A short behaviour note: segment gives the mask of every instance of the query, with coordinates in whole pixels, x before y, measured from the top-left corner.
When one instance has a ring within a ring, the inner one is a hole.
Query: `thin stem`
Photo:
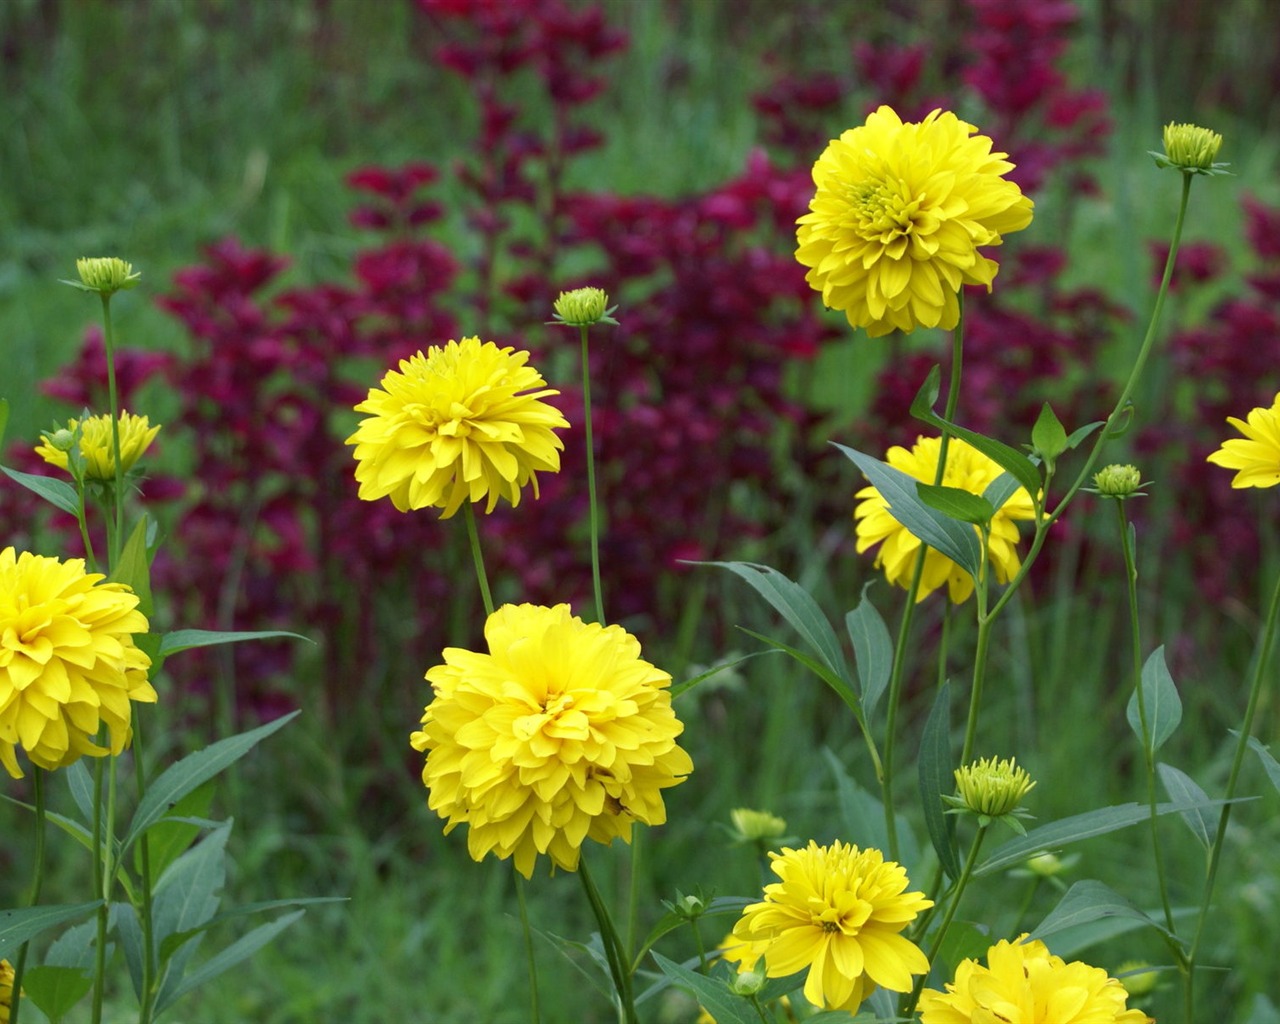
[[[468,536],[474,564],[485,610],[487,615],[492,615],[494,611],[494,605],[490,589],[472,504],[468,501],[465,505],[465,518]]]
[[[1254,719],[1260,700],[1267,669],[1276,639],[1277,623],[1280,618],[1280,577],[1279,575],[1272,595],[1259,652],[1254,665],[1248,701],[1227,783],[1225,797],[1211,851],[1205,886],[1195,933],[1188,955],[1185,991],[1189,1022],[1194,996],[1193,992],[1195,964],[1222,855],[1233,800],[1248,745]]]
[[[1128,403],[1137,385],[1146,362],[1154,346],[1157,330],[1176,260],[1188,203],[1192,175],[1184,173],[1180,205],[1161,282],[1146,333],[1128,378],[1114,407],[1100,431],[1083,467],[1054,510],[1036,523],[1036,532],[1030,551],[1013,579],[988,613],[993,618],[1002,611],[1034,564],[1049,529],[1062,515],[1076,494],[1086,481],[1097,462],[1103,447],[1124,417]]]
[[[1148,712],[1142,677],[1142,653],[1138,607],[1136,558],[1130,539],[1130,530],[1123,500],[1114,500],[1116,510],[1125,567],[1131,635],[1132,672],[1138,709],[1147,785],[1147,797],[1150,814],[1149,822],[1158,883],[1168,932],[1176,933],[1172,907],[1169,899],[1166,874],[1161,844],[1159,840],[1159,821],[1155,765]]]
[[[612,919],[588,870],[585,857],[580,857],[577,873],[600,928],[601,938],[613,981],[618,1001],[619,1020],[624,1024],[638,1024],[632,993],[630,972],[628,968],[628,959]]]
[[[140,906],[139,913],[143,947],[141,1001],[139,1024],[149,1024],[152,1019],[154,994],[152,990],[156,968],[153,941],[152,871],[149,847],[151,838],[143,834],[139,843],[140,869]],[[140,709],[135,702],[133,712],[133,737],[132,744],[137,800],[141,802],[146,792],[146,780],[144,767],[143,740]]]
[[[114,336],[110,311],[110,293],[100,293],[103,310],[104,326],[104,343],[107,365],[114,476],[114,536],[109,550],[111,567],[116,567],[124,541],[123,536],[124,476],[119,427],[119,406],[114,357]]]
[[[978,628],[968,715],[960,765],[967,765],[971,760],[976,737],[976,730],[984,687],[992,625],[992,620],[986,613],[989,594],[989,529],[983,529],[981,533],[980,561],[978,578],[975,582],[975,594]]]
[[[885,744],[882,757],[881,790],[889,859],[898,860],[898,837],[892,790],[898,713],[905,672],[906,652],[928,547],[922,543],[917,554],[904,610],[896,639],[887,699]],[[962,366],[964,318],[963,293],[959,296],[960,316],[953,334],[952,355],[944,417],[948,423],[953,421],[958,403]],[[942,432],[934,484],[939,485],[943,481],[950,436],[945,427]]]
[[[33,768],[33,783],[36,827],[33,882],[29,907],[39,906],[43,882],[45,850],[46,813],[44,783],[44,770],[37,766]],[[29,942],[23,942],[16,957],[8,1020],[10,1024],[18,1024],[24,974]]]
[[[106,942],[109,908],[105,895],[104,830],[103,783],[105,767],[101,759],[96,759],[93,773],[94,785],[93,830],[93,881],[95,898],[102,901],[96,914],[95,966],[91,1018],[93,1024],[100,1024],[102,1016],[106,966]]]
[[[524,888],[524,878],[515,871],[515,880],[518,908],[524,936],[530,985],[530,1000],[531,1020],[536,1024],[540,1024],[540,1004],[534,943],[528,913]]]
[[[580,328],[582,381],[587,459],[587,472],[589,499],[589,514],[591,559],[596,618],[602,626],[606,623],[602,589],[599,550],[599,510],[596,485],[589,363],[588,327],[583,324]]]
[[[978,855],[989,826],[980,824],[959,877],[952,891],[947,909],[942,922],[934,936],[926,956],[930,964],[934,963],[959,906],[975,867]],[[902,1017],[911,1019],[921,994],[927,975],[916,980]]]

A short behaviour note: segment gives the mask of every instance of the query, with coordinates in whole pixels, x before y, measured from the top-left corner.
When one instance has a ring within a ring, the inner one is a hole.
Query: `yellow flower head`
[[[629,843],[633,820],[656,826],[667,820],[661,790],[679,784],[693,768],[689,756],[675,741],[684,729],[671,707],[669,675],[641,658],[639,641],[620,627],[583,623],[566,604],[548,607],[525,604],[501,606],[485,623],[486,653],[448,647],[444,662],[425,673],[435,693],[410,744],[428,755],[421,779],[430,791],[429,806],[447,821],[445,833],[466,822],[469,852],[477,862],[491,851],[501,859],[513,857],[516,869],[530,878],[538,854],[546,853],[561,868],[575,871],[585,838],[606,844],[618,837]]]
[[[10,1017],[10,1013],[15,975],[14,968],[8,960],[0,960],[0,1024],[8,1024]]]
[[[781,839],[786,834],[787,824],[784,819],[768,812],[737,807],[730,812],[734,835],[740,842],[750,842]]]
[[[884,499],[873,485],[856,492],[860,501],[854,512],[857,538],[856,549],[860,554],[883,542],[874,565],[884,570],[889,583],[908,589],[921,542],[893,517]],[[1017,520],[1034,519],[1034,505],[1025,488],[1019,488],[997,511],[991,522],[988,552],[997,582],[1006,584],[1019,569]],[[961,439],[951,437],[942,484],[980,495],[1004,472],[997,463]],[[954,604],[966,601],[973,591],[973,578],[952,560],[932,548],[927,551],[917,600],[922,600],[945,583]],[[919,437],[911,450],[896,445],[887,451],[887,464],[926,484],[934,483],[940,450],[940,438]]]
[[[555,322],[573,326],[589,326],[599,322],[616,323],[609,315],[608,296],[602,289],[591,287],[584,287],[568,292],[561,292],[553,307]]]
[[[1219,449],[1208,456],[1207,462],[1238,471],[1230,484],[1234,488],[1269,488],[1280,484],[1280,392],[1269,407],[1256,407],[1247,414],[1247,422],[1231,416],[1227,421],[1245,437],[1225,440]]]
[[[33,763],[48,770],[68,765],[83,755],[119,754],[131,740],[131,701],[154,702],[158,697],[146,678],[151,659],[133,643],[133,635],[149,631],[146,617],[137,610],[138,598],[123,584],[105,581],[101,574],[86,574],[83,559],[63,561],[26,552],[18,556],[12,546],[0,551],[0,762],[14,778],[22,777],[14,751],[19,744]],[[97,745],[92,739],[105,724],[110,736],[110,749]]]
[[[139,283],[140,273],[133,271],[132,265],[117,257],[78,258],[75,264],[84,289],[110,295],[117,291],[131,289]]]
[[[781,880],[764,888],[764,900],[746,907],[731,936],[739,944],[722,947],[722,956],[748,970],[763,956],[768,977],[784,977],[807,969],[804,996],[817,1007],[854,1011],[879,986],[901,993],[912,989],[912,975],[928,972],[929,964],[921,950],[899,933],[923,910],[933,905],[921,892],[905,892],[908,882],[905,870],[896,862],[886,862],[880,851],[837,842],[828,847],[812,841],[803,849],[784,848],[781,853],[770,853],[773,871]]]
[[[955,328],[959,314],[958,291],[963,284],[990,286],[999,266],[977,249],[1001,244],[1003,234],[1023,229],[1031,222],[1033,204],[1014,183],[1002,177],[1014,166],[992,149],[993,141],[951,113],[935,110],[920,123],[904,123],[889,106],[881,106],[859,127],[850,129],[829,144],[812,169],[816,192],[808,213],[799,218],[797,260],[809,269],[806,279],[828,307],[844,311],[852,327],[865,327],[871,337],[923,327]]]
[[[115,465],[111,417],[106,414],[85,419],[82,424],[76,419],[70,420],[66,428],[41,435],[42,444],[34,449],[47,463],[64,470],[69,470],[68,449],[75,430],[80,427],[80,453],[84,457],[85,479],[110,482],[115,480]],[[135,416],[122,411],[118,424],[122,471],[127,473],[145,452],[160,430],[160,424],[152,427],[147,416]]]
[[[995,818],[1010,814],[1018,808],[1023,798],[1036,784],[1025,770],[1017,765],[1014,759],[998,760],[992,757],[973,762],[955,770],[954,775],[960,800],[965,808],[978,815]]]
[[[921,1024],[987,1024],[994,1021],[1016,1021],[1020,1024],[1152,1024],[1142,1010],[1125,1008],[1128,994],[1122,984],[1102,970],[1078,961],[1068,963],[1050,953],[1042,941],[1026,941],[1025,934],[1014,944],[1004,939],[988,950],[986,967],[971,959],[960,963],[954,983],[947,983],[945,993],[926,988],[920,1000]]]
[[[388,496],[400,511],[435,506],[443,509],[441,518],[451,517],[465,501],[478,502],[487,497],[486,512],[492,512],[501,497],[518,506],[522,487],[529,483],[538,497],[537,471],[558,472],[563,444],[552,430],[569,426],[558,410],[540,399],[560,393],[554,390],[536,390],[546,383],[538,372],[526,365],[530,354],[473,337],[415,354],[383,377],[380,389],[371,389],[356,411],[370,414],[345,443],[354,445],[360,499],[372,501]]]

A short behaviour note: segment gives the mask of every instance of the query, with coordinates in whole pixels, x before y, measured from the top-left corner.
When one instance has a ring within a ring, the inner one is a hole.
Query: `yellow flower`
[[[63,561],[26,552],[18,556],[12,546],[0,551],[0,762],[14,778],[22,777],[14,752],[19,744],[33,763],[48,770],[68,765],[83,755],[119,754],[131,741],[131,701],[154,702],[158,697],[146,678],[151,659],[133,643],[133,635],[148,632],[147,618],[137,610],[138,598],[123,584],[105,581],[101,574],[86,574],[83,559]],[[110,749],[97,745],[93,739],[103,725],[110,731]]]
[[[1234,488],[1269,488],[1280,484],[1280,392],[1269,407],[1256,407],[1247,414],[1247,422],[1234,417],[1228,417],[1227,421],[1245,437],[1225,440],[1220,449],[1207,456],[1207,462],[1238,471],[1230,484]]]
[[[965,808],[978,815],[995,818],[1010,814],[1017,810],[1023,798],[1036,784],[1024,769],[1016,765],[1016,759],[998,760],[993,757],[972,762],[954,771],[959,800]]]
[[[10,1017],[10,1013],[15,975],[15,971],[9,960],[0,960],[0,1024],[8,1024]]]
[[[889,583],[909,589],[915,561],[921,542],[894,518],[881,494],[873,485],[856,492],[860,501],[854,513],[857,537],[856,550],[861,554],[883,541],[874,565],[884,570]],[[1019,569],[1017,520],[1034,519],[1034,505],[1025,488],[1019,488],[997,511],[991,522],[988,555],[998,583],[1007,583]],[[950,441],[942,484],[980,495],[1004,472],[999,465],[963,440],[953,437]],[[917,601],[947,583],[950,599],[958,604],[968,599],[973,590],[973,578],[948,557],[931,548],[926,555]],[[910,451],[897,445],[889,449],[885,460],[891,466],[924,483],[934,483],[941,439],[920,437]]]
[[[1042,941],[1026,941],[1025,934],[1015,943],[1002,940],[987,951],[988,968],[971,959],[963,961],[957,970],[955,982],[946,984],[946,993],[927,988],[920,999],[921,1024],[984,1024],[1001,1020],[1029,1024],[1150,1024],[1150,1019],[1139,1009],[1126,1009],[1127,993],[1123,985],[1103,970],[1078,961],[1068,963],[1050,953]]]
[[[432,506],[443,507],[442,518],[451,517],[465,501],[478,502],[488,497],[486,512],[492,512],[501,497],[518,506],[521,488],[529,483],[538,496],[537,471],[558,472],[563,444],[552,430],[569,426],[563,416],[542,398],[560,393],[554,390],[529,391],[546,384],[540,374],[526,364],[530,354],[473,337],[415,354],[383,377],[380,389],[372,389],[355,411],[371,414],[345,442],[355,446],[360,499],[372,501],[389,496],[397,509],[404,511]]]
[[[929,963],[919,948],[899,934],[921,911],[933,905],[921,892],[904,892],[909,883],[904,869],[896,862],[886,862],[880,851],[837,842],[828,847],[812,841],[803,849],[783,848],[782,853],[770,853],[773,871],[781,880],[764,888],[764,901],[748,905],[731,936],[742,945],[724,947],[721,955],[748,970],[763,956],[768,977],[784,977],[807,969],[803,995],[817,1007],[854,1011],[879,986],[901,993],[912,989],[912,975],[928,972]]]
[[[1192,173],[1211,171],[1223,141],[1221,134],[1192,124],[1170,122],[1163,130],[1164,155],[1167,164]]]
[[[445,832],[468,823],[468,851],[477,862],[492,851],[502,860],[513,856],[516,869],[530,878],[538,854],[546,853],[561,869],[576,870],[581,845],[587,837],[606,845],[618,837],[629,843],[633,820],[656,826],[667,820],[661,790],[679,784],[692,769],[690,757],[675,741],[684,728],[671,708],[670,676],[641,658],[639,641],[620,627],[586,623],[571,614],[568,604],[546,607],[525,604],[501,606],[485,623],[486,653],[448,647],[444,662],[425,673],[435,693],[410,744],[428,755],[421,779],[430,791],[429,806],[447,821]]]
[[[828,307],[844,311],[852,327],[865,327],[871,337],[923,327],[955,328],[959,314],[958,291],[963,284],[991,285],[999,266],[977,249],[1001,244],[1003,234],[1023,229],[1031,222],[1033,205],[1016,184],[1002,176],[1015,166],[992,150],[993,141],[951,113],[935,110],[919,123],[904,123],[891,108],[882,105],[861,125],[831,141],[812,169],[816,192],[808,213],[799,218],[797,260],[809,269],[806,279]]]
[[[82,426],[77,419],[70,420],[66,428],[41,435],[42,444],[36,447],[34,451],[48,463],[64,470],[69,470],[68,450],[70,446],[68,432],[72,433],[80,426],[80,451],[84,461],[86,479],[108,482],[115,480],[115,465],[111,419],[108,414],[86,418]],[[150,426],[148,416],[135,416],[122,411],[118,427],[123,472],[128,472],[147,449],[160,430],[160,425]]]

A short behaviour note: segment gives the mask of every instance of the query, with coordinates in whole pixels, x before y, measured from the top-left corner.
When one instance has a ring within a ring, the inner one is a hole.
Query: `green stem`
[[[29,906],[34,907],[39,905],[42,890],[45,850],[46,815],[44,783],[44,770],[37,766],[33,768],[33,781],[36,833],[35,838],[34,871],[32,890]],[[16,957],[8,1020],[10,1024],[18,1024],[22,992],[22,984],[25,968],[29,942],[23,942]]]
[[[1276,638],[1277,622],[1280,618],[1280,577],[1279,575],[1272,595],[1260,648],[1254,666],[1247,705],[1227,783],[1225,797],[1211,851],[1205,886],[1195,933],[1187,958],[1185,994],[1189,1023],[1192,1019],[1189,1011],[1193,1006],[1195,964],[1222,855],[1233,800],[1246,753],[1254,719],[1262,693],[1264,681]]]
[[[139,1024],[150,1024],[153,1014],[154,997],[153,986],[156,970],[153,936],[152,870],[149,850],[150,838],[145,835],[140,838],[139,848],[140,864],[140,901],[139,914],[143,948],[142,971],[142,995],[139,1019]],[[141,802],[146,793],[146,780],[144,767],[143,740],[140,708],[135,703],[133,717],[133,737],[132,744],[137,800]]]
[[[899,860],[899,845],[892,791],[898,712],[905,673],[906,653],[928,547],[921,542],[913,570],[905,607],[896,639],[891,674],[888,689],[884,748],[882,756],[881,789],[889,859]],[[963,312],[963,293],[960,297],[960,316],[953,334],[952,356],[944,418],[948,423],[953,421],[958,403],[962,366],[964,317]],[[934,484],[940,485],[944,477],[950,435],[944,427],[941,438]]]
[[[1036,534],[1029,552],[1015,576],[990,611],[991,618],[996,617],[1012,597],[1034,563],[1049,529],[1065,511],[1076,494],[1088,479],[1105,445],[1113,431],[1120,423],[1155,342],[1159,322],[1167,294],[1180,243],[1188,202],[1192,175],[1184,173],[1180,205],[1166,263],[1146,333],[1128,378],[1114,407],[1100,431],[1083,467],[1055,509],[1036,524]]]
[[[119,403],[114,361],[114,336],[110,311],[110,293],[100,293],[103,310],[104,326],[104,344],[107,366],[114,474],[114,537],[109,549],[111,567],[115,568],[124,542],[123,535],[124,477],[119,428]]]
[[[984,529],[981,533],[981,559],[978,578],[975,582],[975,594],[978,628],[970,700],[960,764],[965,765],[971,761],[976,737],[976,730],[984,687],[992,625],[992,618],[986,614],[989,594],[989,530]]]
[[[1150,814],[1149,822],[1159,890],[1168,931],[1172,934],[1176,933],[1175,923],[1168,891],[1166,872],[1161,844],[1159,840],[1159,816],[1157,808],[1157,787],[1153,746],[1142,678],[1142,653],[1138,606],[1136,557],[1130,539],[1129,525],[1123,500],[1115,500],[1126,578],[1131,635],[1132,671],[1139,717],[1147,785],[1147,797]]]
[[[93,834],[93,881],[95,898],[102,901],[96,914],[95,966],[91,1016],[92,1024],[100,1024],[102,1016],[106,966],[106,942],[109,908],[105,894],[104,831],[103,784],[105,766],[101,758],[95,760],[93,776],[94,783]]]
[[[946,913],[941,924],[936,932],[926,955],[930,965],[934,963],[959,906],[974,870],[979,852],[989,826],[980,824],[959,877],[952,891]],[[912,1017],[927,978],[926,974],[916,980],[904,1011],[901,1017],[908,1019]]]
[[[490,589],[472,504],[468,501],[465,505],[465,518],[470,547],[485,610],[487,615],[492,615],[495,609]]]
[[[596,618],[602,626],[606,623],[604,608],[601,578],[599,548],[600,527],[596,483],[589,364],[588,327],[583,324],[580,328],[582,381],[587,459],[587,473],[589,497],[589,514],[591,559]]]
[[[581,856],[577,872],[600,929],[601,939],[609,966],[617,998],[620,1024],[638,1024],[632,993],[631,974],[628,968],[628,958],[622,946],[620,937],[587,867],[586,858]]]
[[[514,872],[518,907],[525,943],[530,986],[530,1000],[531,1020],[536,1024],[540,1024],[540,1006],[534,943],[528,913],[524,888],[524,879],[518,872]]]

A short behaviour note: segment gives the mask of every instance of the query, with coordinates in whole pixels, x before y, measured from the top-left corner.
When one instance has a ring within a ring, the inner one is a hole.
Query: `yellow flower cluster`
[[[875,562],[877,569],[882,567],[890,584],[908,589],[921,541],[894,518],[885,499],[873,485],[856,492],[860,501],[855,510],[857,550],[860,554],[881,543]],[[1035,518],[1034,505],[1025,488],[1019,488],[997,511],[990,524],[988,555],[998,583],[1007,583],[1019,569],[1017,521]],[[950,439],[942,484],[980,495],[1004,472],[997,463],[958,437]],[[930,547],[926,555],[921,583],[917,596],[918,602],[946,583],[951,600],[956,604],[967,600],[974,590],[973,578],[951,559]],[[911,450],[896,445],[888,450],[885,462],[922,483],[934,483],[941,446],[940,438],[919,437]]]
[[[421,352],[399,363],[399,371],[389,371],[355,411],[369,414],[345,443],[353,445],[360,499],[372,501],[388,496],[400,511],[436,506],[443,509],[441,518],[451,517],[465,501],[478,502],[488,497],[486,512],[492,512],[501,497],[515,507],[526,484],[538,495],[537,471],[558,472],[563,444],[552,431],[569,426],[562,414],[541,399],[560,392],[542,388],[546,381],[528,363],[529,353],[471,337]]]
[[[905,123],[889,106],[881,106],[860,125],[832,140],[812,168],[816,192],[807,214],[799,218],[797,260],[809,269],[806,279],[830,308],[842,310],[853,327],[865,327],[871,337],[923,327],[955,328],[959,317],[958,292],[962,285],[985,285],[989,291],[999,266],[977,250],[1001,244],[1004,234],[1024,229],[1031,222],[1033,204],[1005,174],[1015,166],[992,150],[993,141],[951,113],[935,110],[920,123]]]
[[[85,479],[106,482],[115,480],[115,460],[111,417],[106,414],[87,418],[82,423],[76,419],[70,420],[64,430],[41,435],[41,443],[34,450],[45,462],[64,470],[69,470],[68,448],[76,430],[80,429],[79,449],[84,461]],[[127,412],[121,412],[118,425],[122,472],[128,472],[145,452],[161,429],[160,424],[152,427],[147,416],[134,416]]]
[[[824,847],[811,840],[807,847],[770,853],[771,868],[781,881],[765,886],[763,901],[747,906],[722,954],[748,971],[763,957],[768,977],[782,977],[807,970],[803,995],[816,1006],[853,1012],[879,986],[899,993],[911,990],[914,974],[925,974],[930,967],[923,952],[899,933],[933,903],[920,892],[906,892],[908,877],[899,863],[885,861],[880,851],[837,842]]]
[[[147,618],[137,609],[138,599],[124,584],[108,582],[99,574],[86,573],[83,559],[62,561],[9,548],[0,551],[0,762],[14,779],[23,777],[14,752],[20,745],[34,764],[47,769],[63,768],[83,755],[119,754],[131,741],[131,701],[154,702],[158,696],[147,680],[150,658],[134,644],[133,635],[148,632]],[[96,744],[93,738],[104,725],[110,734],[109,749]]]
[[[954,983],[947,983],[945,992],[926,988],[920,1001],[921,1024],[985,1024],[996,1021],[1017,1021],[1026,1024],[1151,1024],[1150,1018],[1139,1009],[1126,1009],[1128,994],[1124,986],[1101,969],[1077,961],[1068,963],[1050,953],[1042,941],[1029,941],[1025,935],[1016,942],[1001,941],[988,950],[986,967],[971,959],[961,962]]]
[[[548,607],[525,604],[501,606],[485,623],[486,653],[448,647],[444,662],[426,673],[435,693],[410,744],[428,755],[421,779],[430,791],[429,806],[447,821],[445,832],[467,823],[469,852],[477,862],[490,852],[502,859],[511,858],[522,875],[530,878],[538,855],[546,853],[562,869],[576,870],[582,843],[588,838],[607,845],[616,837],[629,842],[633,820],[656,826],[667,819],[661,790],[679,784],[692,769],[690,757],[675,741],[684,729],[671,708],[669,675],[641,658],[639,641],[620,627],[585,623],[564,604]]]

